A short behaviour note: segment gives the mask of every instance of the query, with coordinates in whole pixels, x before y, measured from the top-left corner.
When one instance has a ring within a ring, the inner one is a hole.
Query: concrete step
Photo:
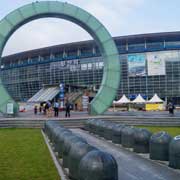
[[[125,124],[132,125],[136,125],[155,126],[173,126],[180,127],[180,120],[178,119],[166,119],[162,118],[154,119],[144,118],[138,119],[140,118],[131,119],[118,117],[114,118],[109,117],[108,119],[107,117],[103,119],[109,121]],[[1,119],[0,122],[0,128],[12,127],[23,128],[34,128],[32,127],[42,128],[47,120],[48,119],[36,119],[38,120],[30,119],[25,119],[25,120],[15,118],[17,119]],[[73,128],[79,127],[83,127],[87,119],[80,119],[76,118],[78,119],[66,119],[54,120],[57,121],[61,124],[66,127],[75,127]]]

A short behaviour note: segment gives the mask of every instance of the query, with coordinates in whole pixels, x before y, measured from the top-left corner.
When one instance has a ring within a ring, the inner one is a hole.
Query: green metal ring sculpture
[[[35,2],[24,6],[17,9],[9,14],[3,19],[0,22],[0,57],[2,56],[2,52],[6,43],[9,38],[18,28],[27,23],[33,20],[41,18],[51,17],[55,17],[68,20],[80,26],[84,29],[93,37],[100,49],[102,56],[104,60],[104,73],[103,78],[100,89],[94,99],[90,105],[90,114],[94,115],[101,114],[111,105],[115,97],[117,90],[119,86],[120,78],[120,69],[119,58],[117,48],[112,37],[103,25],[93,16],[79,7],[66,3],[55,1],[43,1],[41,2]],[[5,89],[0,78],[0,112],[6,113],[6,109],[7,103],[14,103],[14,110],[16,114],[18,110],[18,104],[13,100]]]

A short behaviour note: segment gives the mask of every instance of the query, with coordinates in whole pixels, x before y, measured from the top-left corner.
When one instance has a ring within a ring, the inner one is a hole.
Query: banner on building
[[[128,70],[129,76],[145,76],[146,74],[146,56],[143,54],[130,54],[132,55],[128,55]]]
[[[164,75],[166,74],[165,65],[166,54],[162,53],[154,52],[156,53],[147,53],[147,58],[148,72],[148,76]]]

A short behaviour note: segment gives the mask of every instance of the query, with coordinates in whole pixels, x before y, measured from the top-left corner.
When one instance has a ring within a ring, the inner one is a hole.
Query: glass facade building
[[[18,101],[26,101],[41,89],[45,85],[58,85],[63,82],[68,85],[99,88],[103,74],[103,59],[94,41],[85,41],[83,42],[65,44],[39,49],[7,56],[2,58],[1,67],[1,71],[0,71],[3,83],[13,98]],[[117,95],[117,99],[124,94],[131,99],[140,94],[149,100],[156,92],[163,99],[173,100],[176,104],[180,104],[180,32],[171,32],[169,33],[159,33],[136,35],[117,37],[114,38],[119,52],[119,59],[121,66],[121,80],[119,89]]]

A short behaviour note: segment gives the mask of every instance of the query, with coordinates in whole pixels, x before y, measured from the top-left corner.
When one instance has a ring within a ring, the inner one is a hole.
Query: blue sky
[[[174,0],[173,1],[167,0],[67,0],[67,2],[71,3],[80,7],[88,11],[97,17],[107,28],[113,36],[118,36],[134,34],[150,33],[155,32],[159,32],[180,31],[180,13],[179,9],[180,5],[180,0]],[[91,37],[82,29],[76,25],[64,20],[58,19],[52,19],[43,19],[34,21],[27,24],[22,27],[16,31],[7,43],[3,54],[6,55],[27,50],[59,44],[64,43],[90,39]],[[10,12],[17,8],[33,1],[29,0],[0,0],[0,19],[1,19]]]

